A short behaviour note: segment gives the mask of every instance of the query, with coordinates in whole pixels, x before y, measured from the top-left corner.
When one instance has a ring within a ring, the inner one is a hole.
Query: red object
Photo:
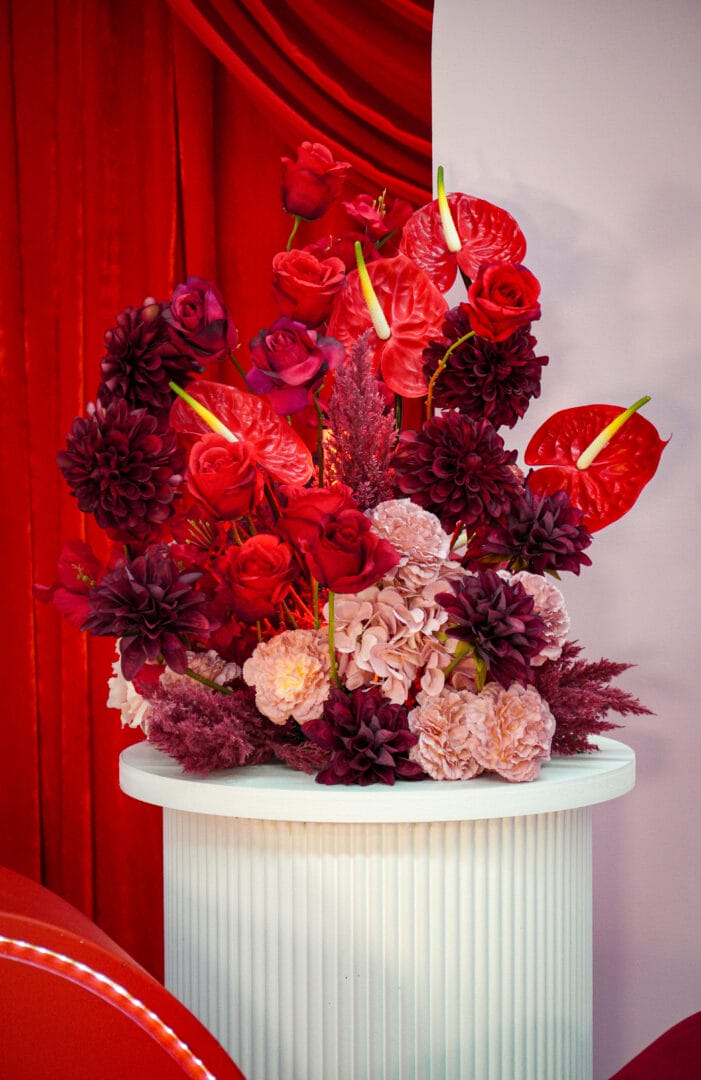
[[[172,995],[91,922],[59,897],[12,871],[0,867],[0,980],[3,1002],[0,1012],[0,1055],[2,1074],[13,1080],[58,1080],[69,1076],[73,1080],[120,1080],[129,1075],[157,1080],[245,1080],[242,1073],[203,1025]]]
[[[590,532],[599,530],[621,517],[631,509],[643,488],[655,474],[665,443],[660,438],[654,426],[638,413],[633,414],[614,435],[588,468],[579,471],[576,466],[577,460],[603,429],[625,410],[617,406],[607,405],[587,405],[559,411],[551,416],[533,435],[524,454],[525,463],[531,466],[541,466],[528,479],[529,487],[536,493],[551,494],[560,489],[566,490],[572,503],[583,511],[583,523]]]
[[[609,1080],[691,1080],[701,1076],[701,1012],[697,1012],[672,1027],[647,1047],[613,1076]]]

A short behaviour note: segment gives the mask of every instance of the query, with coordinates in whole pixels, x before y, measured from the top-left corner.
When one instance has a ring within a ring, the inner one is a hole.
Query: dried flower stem
[[[476,335],[474,331],[470,331],[451,344],[439,362],[436,369],[428,383],[426,406],[427,419],[431,419],[433,415],[433,394],[435,385],[440,375],[445,367],[449,358],[456,348]]]

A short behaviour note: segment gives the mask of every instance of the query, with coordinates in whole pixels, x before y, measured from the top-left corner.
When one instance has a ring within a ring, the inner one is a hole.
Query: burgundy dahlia
[[[582,550],[591,544],[592,537],[582,522],[582,511],[571,503],[566,491],[558,491],[551,495],[533,494],[528,486],[512,505],[503,524],[498,524],[489,529],[479,543],[479,555],[504,560],[512,571],[526,570],[533,573],[568,571],[579,574],[581,566],[591,565],[591,560]]]
[[[455,347],[435,384],[434,401],[439,408],[453,408],[475,420],[485,417],[496,428],[503,426],[513,427],[525,413],[531,399],[539,397],[542,369],[548,362],[548,357],[535,355],[536,338],[530,333],[530,326],[523,326],[501,342],[494,342],[476,336]],[[424,372],[428,381],[448,349],[471,330],[468,305],[462,304],[449,312],[443,325],[444,339],[431,341],[424,351]]]
[[[475,575],[468,574],[453,583],[454,593],[439,593],[436,599],[449,614],[452,624],[445,627],[445,634],[470,644],[477,658],[483,661],[492,677],[507,690],[514,680],[524,686],[534,681],[530,659],[537,655],[545,645],[545,630],[543,620],[535,612],[533,599],[519,582],[509,583],[493,570],[481,570]]]
[[[420,432],[406,431],[401,434],[393,462],[396,471],[399,490],[419,505],[437,516],[446,531],[451,532],[460,521],[468,528],[487,518],[496,518],[506,513],[519,490],[519,481],[511,466],[516,458],[516,452],[505,450],[502,438],[487,420],[473,420],[454,411],[448,411],[425,422]]]
[[[125,401],[117,400],[105,407],[100,404],[88,406],[88,416],[75,418],[66,441],[66,450],[58,453],[57,463],[77,499],[81,512],[94,514],[96,521],[115,540],[140,542],[149,537],[172,513],[174,499],[184,465],[182,454],[177,448],[174,434],[142,409],[131,411]]]
[[[105,407],[115,399],[125,400],[132,409],[143,407],[155,415],[166,415],[173,401],[173,394],[169,387],[169,381],[182,382],[194,372],[204,370],[202,366],[173,336],[163,315],[164,305],[148,297],[141,308],[128,307],[116,317],[116,326],[105,333],[106,352],[101,362],[102,379],[98,391],[98,399]]]
[[[90,613],[81,628],[98,636],[112,636],[121,638],[121,662],[124,678],[131,682],[147,661],[155,661],[161,655],[166,664],[181,674],[187,669],[186,641],[189,634],[207,637],[213,622],[205,607],[207,597],[195,589],[194,584],[201,576],[198,571],[182,573],[165,546],[156,546],[131,561],[126,561],[104,577],[91,591],[89,601]]]
[[[301,725],[303,732],[311,741],[332,752],[330,763],[317,774],[317,782],[329,785],[337,784],[365,786],[377,782],[393,785],[397,779],[416,780],[424,778],[424,773],[420,766],[408,759],[408,752],[418,741],[418,737],[408,729],[406,706],[389,703],[377,686],[366,689],[357,689],[349,695],[339,689],[334,689],[325,704],[322,718]]]

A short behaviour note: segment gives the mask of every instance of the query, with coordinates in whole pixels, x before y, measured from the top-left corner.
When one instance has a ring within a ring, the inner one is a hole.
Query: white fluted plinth
[[[183,778],[179,766],[144,743],[123,752],[121,786],[137,798],[164,806],[166,985],[207,1025],[252,1080],[587,1080],[591,1077],[591,805],[624,793],[634,784],[634,754],[620,743],[602,738],[599,755],[552,761],[534,784],[508,785],[492,777],[459,784],[403,783],[392,789],[326,789],[300,774],[276,767],[241,770],[202,780]]]

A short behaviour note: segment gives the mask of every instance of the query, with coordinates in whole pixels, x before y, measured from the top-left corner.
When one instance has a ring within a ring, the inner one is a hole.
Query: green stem
[[[317,580],[313,577],[312,582],[312,589],[314,630],[318,630],[320,625],[319,591],[319,585]]]
[[[232,362],[245,383],[246,379],[246,373],[242,365],[236,356],[233,350],[229,351],[229,356]]]
[[[332,684],[336,687],[341,687],[335,650],[334,631],[335,622],[334,613],[334,606],[335,596],[333,591],[329,590],[328,595],[328,636],[330,667],[330,676]]]
[[[286,249],[289,252],[291,249],[292,243],[299,227],[300,223],[302,219],[299,215],[294,215],[294,223],[289,237],[287,242]]]
[[[447,365],[448,360],[452,354],[459,346],[475,336],[475,331],[470,331],[453,342],[439,362],[436,369],[429,382],[428,387],[426,405],[427,419],[431,419],[433,412],[433,395],[435,385],[440,375]]]
[[[324,457],[323,434],[323,414],[319,398],[319,391],[313,397],[314,404],[317,415],[317,446],[318,468],[318,486],[323,488],[324,480]]]
[[[185,671],[185,673],[188,677],[215,691],[225,694],[231,694],[232,692],[229,688],[220,685],[206,677],[196,672],[188,666]]]
[[[394,410],[395,418],[395,425],[397,432],[401,431],[403,412],[403,399],[401,395],[395,394]]]
[[[461,661],[469,654],[474,651],[472,645],[465,641],[459,640],[457,644],[455,653],[453,658],[443,673],[446,681]]]

